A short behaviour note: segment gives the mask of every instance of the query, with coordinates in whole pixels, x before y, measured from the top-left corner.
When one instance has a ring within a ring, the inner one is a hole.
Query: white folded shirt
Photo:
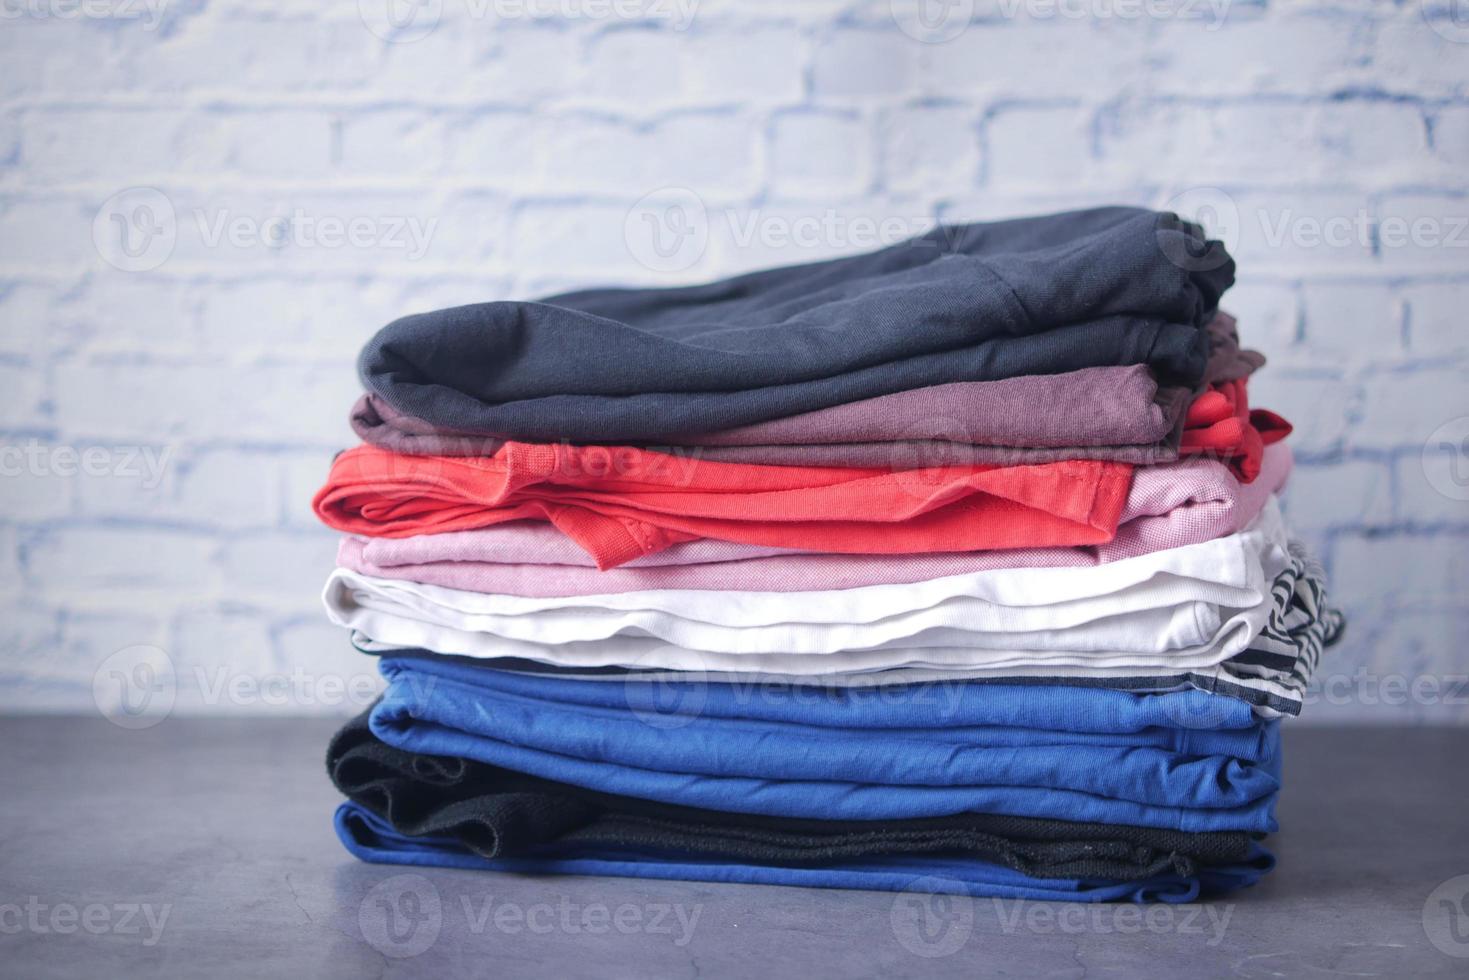
[[[547,598],[489,595],[373,577],[338,568],[329,579],[324,597],[330,619],[380,644],[481,657],[514,656],[565,666],[607,666],[806,674],[902,667],[1001,669],[1041,658],[1052,667],[1202,666],[1238,651],[1262,626],[1271,609],[1270,584],[1288,562],[1284,529],[1273,499],[1253,525],[1236,535],[1097,566],[990,570],[916,583],[803,593],[664,590]]]

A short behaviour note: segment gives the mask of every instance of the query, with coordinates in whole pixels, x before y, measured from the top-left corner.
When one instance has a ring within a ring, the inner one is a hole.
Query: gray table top
[[[1463,778],[1469,731],[1288,728],[1277,871],[1263,884],[1224,901],[1177,908],[1026,903],[845,891],[593,878],[544,878],[366,865],[351,858],[337,842],[328,819],[338,800],[320,763],[332,721],[170,719],[150,729],[126,732],[100,719],[11,719],[0,722],[0,976],[34,977],[103,975],[547,977],[910,976],[1469,976],[1469,782]]]

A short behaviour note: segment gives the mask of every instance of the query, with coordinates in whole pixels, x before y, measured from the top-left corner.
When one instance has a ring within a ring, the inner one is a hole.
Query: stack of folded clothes
[[[536,302],[494,302],[408,317],[385,327],[360,355],[366,393],[351,414],[363,445],[340,454],[314,504],[322,521],[346,534],[324,596],[329,615],[381,662],[384,696],[332,740],[327,767],[347,801],[335,821],[344,844],[364,860],[472,868],[889,889],[911,886],[1006,897],[1180,901],[1253,883],[1274,864],[1265,847],[1281,777],[1280,718],[1300,712],[1306,682],[1342,623],[1325,598],[1322,568],[1287,534],[1276,500],[1292,469],[1285,420],[1247,404],[1248,379],[1264,358],[1240,346],[1234,320],[1217,308],[1235,268],[1221,245],[1173,214],[1113,208],[946,228],[872,254],[765,271],[692,288],[579,291]]]

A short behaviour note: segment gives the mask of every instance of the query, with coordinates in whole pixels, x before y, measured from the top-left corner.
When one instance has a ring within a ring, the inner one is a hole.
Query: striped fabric
[[[1290,562],[1271,584],[1274,606],[1263,629],[1245,650],[1213,667],[1178,672],[1122,673],[1116,669],[1059,668],[1039,663],[1032,666],[994,670],[938,670],[922,668],[800,676],[722,672],[642,670],[619,667],[558,667],[521,658],[472,658],[480,666],[517,672],[619,682],[632,678],[674,685],[711,683],[784,684],[806,688],[848,688],[913,684],[943,685],[965,682],[1000,682],[1008,684],[1056,684],[1144,692],[1165,692],[1192,688],[1237,698],[1250,704],[1257,715],[1269,719],[1301,713],[1306,689],[1326,647],[1338,641],[1344,626],[1343,615],[1328,603],[1324,569],[1299,541],[1289,544]],[[354,632],[353,643],[365,653],[402,653],[404,648],[378,642]],[[1211,718],[1179,719],[1205,729],[1212,726]]]

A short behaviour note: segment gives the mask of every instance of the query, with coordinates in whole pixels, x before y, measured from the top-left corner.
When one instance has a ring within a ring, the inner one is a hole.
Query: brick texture
[[[1326,665],[1338,683],[1307,720],[1468,722],[1462,632],[1469,610],[1469,32],[1437,4],[1344,2],[1150,5],[1005,3],[925,5],[899,0],[632,0],[609,4],[444,1],[395,26],[370,2],[231,4],[213,1],[17,4],[0,37],[0,487],[1,673],[11,709],[92,709],[97,671],[115,652],[144,643],[168,652],[179,711],[351,711],[370,695],[370,667],[321,621],[316,592],[333,556],[332,536],[312,522],[306,501],[348,432],[356,349],[382,322],[424,308],[615,281],[671,284],[879,246],[932,224],[1112,202],[1175,208],[1203,216],[1240,256],[1240,284],[1231,301],[1247,341],[1271,357],[1255,398],[1293,418],[1301,469],[1286,504],[1302,534],[1323,553],[1353,625]],[[1399,675],[1437,694],[1384,701],[1373,679]]]

